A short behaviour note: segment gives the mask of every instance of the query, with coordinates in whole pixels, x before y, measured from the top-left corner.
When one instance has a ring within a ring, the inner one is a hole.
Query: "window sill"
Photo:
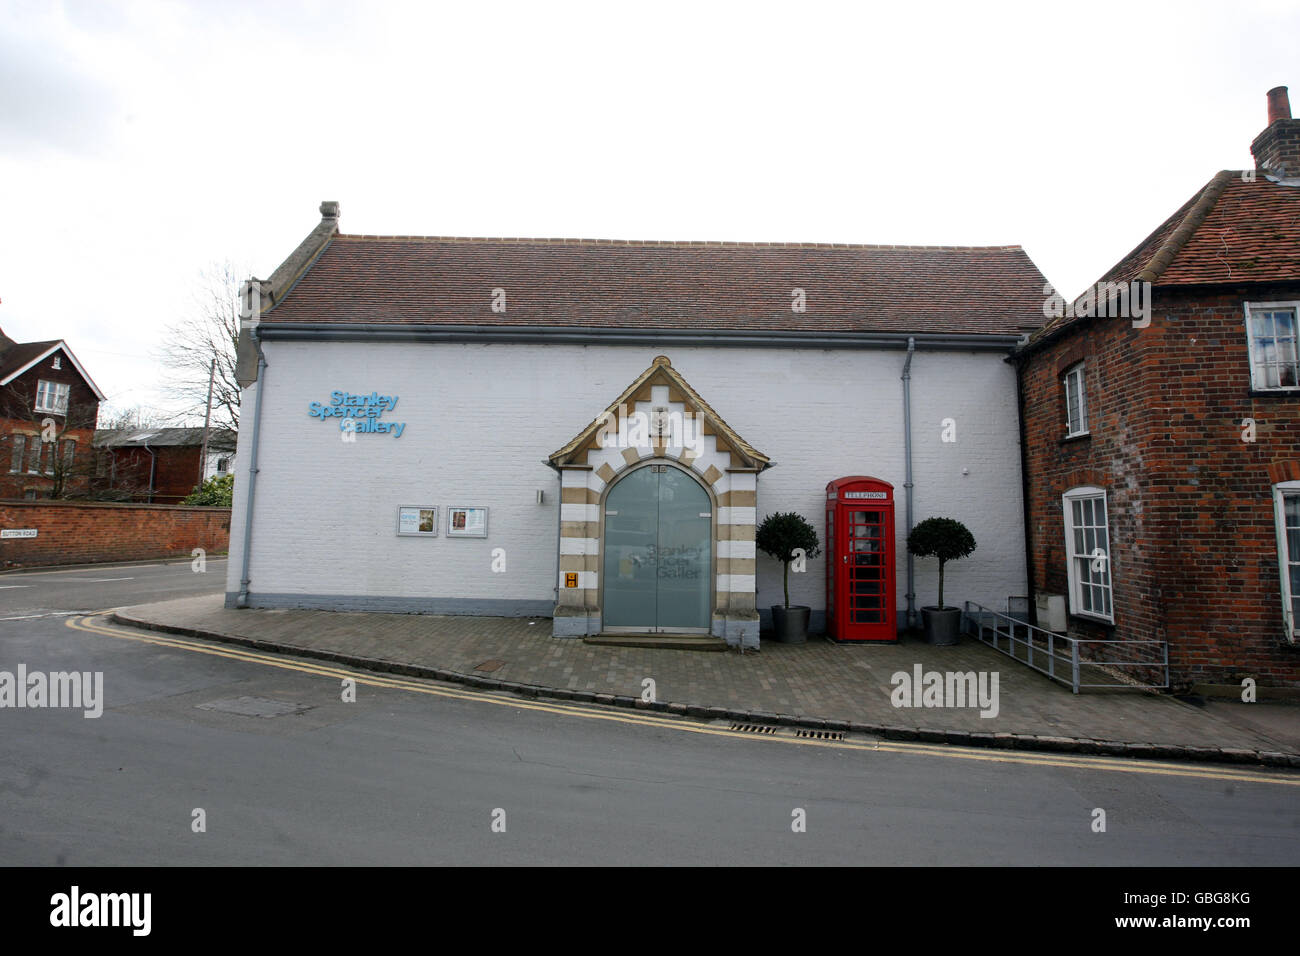
[[[1090,432],[1084,432],[1066,436],[1059,440],[1061,444],[1065,444],[1079,441],[1089,439],[1091,436]]]
[[[1109,619],[1085,612],[1078,612],[1070,611],[1069,617],[1077,618],[1093,624],[1100,624],[1108,627],[1115,628],[1116,624],[1113,618]]]
[[[1251,388],[1248,393],[1249,397],[1254,398],[1289,399],[1300,399],[1300,387],[1287,387],[1289,388],[1266,389],[1261,389]]]

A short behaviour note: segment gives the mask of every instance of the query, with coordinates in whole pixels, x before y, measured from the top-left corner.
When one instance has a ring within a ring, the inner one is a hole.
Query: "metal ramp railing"
[[[972,601],[965,602],[962,619],[962,630],[994,649],[1069,687],[1075,695],[1085,688],[1164,689],[1169,686],[1167,642],[1151,640],[1125,641],[1082,639],[1046,630],[1029,621],[1028,599],[1012,598],[1007,612],[995,611]],[[1154,668],[1162,679],[1161,683],[1145,683],[1125,675],[1123,668]],[[1024,601],[1023,606],[1016,607],[1017,600]]]

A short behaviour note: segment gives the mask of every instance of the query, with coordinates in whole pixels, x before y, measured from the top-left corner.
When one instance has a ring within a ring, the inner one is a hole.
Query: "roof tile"
[[[707,330],[1017,334],[1042,325],[1043,275],[1019,246],[883,246],[823,244],[366,236],[342,235],[334,237],[308,272],[265,318],[271,324],[322,323],[549,326]],[[492,312],[494,288],[506,290],[506,313]],[[806,291],[806,312],[792,311],[794,289]]]

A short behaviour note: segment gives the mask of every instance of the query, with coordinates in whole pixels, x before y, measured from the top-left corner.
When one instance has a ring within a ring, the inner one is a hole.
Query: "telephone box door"
[[[876,479],[858,476],[831,482],[827,488],[827,537],[829,553],[827,588],[828,633],[836,641],[897,641],[894,568],[894,532],[892,486]]]

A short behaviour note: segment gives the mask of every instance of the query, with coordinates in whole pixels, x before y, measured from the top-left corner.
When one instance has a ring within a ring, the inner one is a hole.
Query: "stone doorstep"
[[[693,650],[711,652],[726,652],[729,648],[727,642],[722,638],[705,635],[667,634],[601,634],[583,637],[583,643],[602,646],[659,649]]]
[[[992,734],[876,725],[756,711],[733,710],[714,706],[659,702],[652,709],[673,715],[815,729],[845,726],[848,731],[891,740],[993,748],[1122,755],[1140,759],[1185,759],[1198,762],[1216,762],[1300,769],[1300,754],[1230,748],[1136,743],[1001,732]],[[169,625],[130,617],[120,612],[112,612],[109,619],[120,624],[250,647],[286,655],[327,660],[364,670],[391,672],[397,667],[414,676],[484,688],[500,688],[505,682],[475,675],[364,658],[331,651],[320,651],[177,625]],[[632,708],[645,707],[638,697],[529,685],[522,695]]]

